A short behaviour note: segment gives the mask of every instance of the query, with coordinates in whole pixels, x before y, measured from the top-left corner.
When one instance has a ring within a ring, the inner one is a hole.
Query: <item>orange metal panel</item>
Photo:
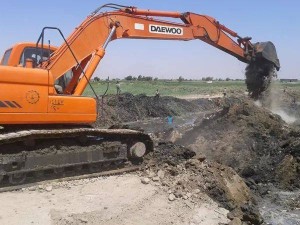
[[[62,114],[56,113],[13,113],[15,114],[9,113],[0,113],[0,118],[1,124],[88,124],[93,123],[96,119],[96,115],[94,114],[70,114],[60,113]]]
[[[0,72],[1,76],[0,85],[0,114],[9,112],[12,113],[26,113],[32,112],[36,113],[41,112],[47,112],[48,94],[48,71],[40,69],[33,69],[18,67],[0,66]]]
[[[48,105],[48,112],[51,113],[55,113],[60,114],[64,113],[75,114],[96,114],[96,101],[94,98],[84,97],[69,96],[59,95],[55,95],[53,96],[49,96]]]

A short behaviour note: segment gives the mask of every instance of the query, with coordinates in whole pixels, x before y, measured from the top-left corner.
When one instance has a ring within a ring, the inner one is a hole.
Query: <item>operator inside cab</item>
[[[55,79],[54,87],[58,95],[59,94],[63,94],[65,89],[71,80],[73,76],[72,68],[71,70],[66,73],[63,76],[59,77],[56,81]]]

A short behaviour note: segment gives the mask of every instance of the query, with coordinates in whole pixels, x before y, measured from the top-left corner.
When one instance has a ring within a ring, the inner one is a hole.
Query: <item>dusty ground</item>
[[[193,203],[189,200],[180,199],[173,201],[168,201],[168,196],[156,183],[148,184],[141,184],[141,178],[136,173],[126,175],[75,181],[62,183],[49,184],[48,186],[31,188],[22,191],[0,194],[1,203],[0,220],[0,224],[13,225],[17,224],[28,225],[34,224],[49,225],[86,224],[159,224],[199,224],[212,225],[221,222],[225,223],[229,221],[226,216],[228,211],[220,207],[207,196],[202,194],[202,204]]]

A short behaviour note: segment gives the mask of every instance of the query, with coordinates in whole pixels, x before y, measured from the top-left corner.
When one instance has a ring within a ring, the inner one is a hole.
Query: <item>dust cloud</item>
[[[276,80],[277,76],[276,71],[274,64],[264,59],[260,59],[250,63],[246,68],[245,74],[246,76],[246,84],[251,98],[255,99],[255,104],[260,107],[262,106],[268,109],[273,113],[279,115],[286,123],[291,124],[295,122],[300,119],[295,116],[290,109],[291,104],[287,104],[287,102],[291,102],[290,96],[285,96],[286,93],[282,90],[276,84]]]
[[[290,111],[289,113],[289,108],[285,107],[282,106],[282,98],[279,96],[285,93],[279,89],[279,87],[274,84],[274,82],[272,82],[272,83],[270,86],[270,107],[269,109],[275,114],[279,115],[286,123],[291,124],[298,120],[297,119]]]
[[[273,78],[267,91],[262,97],[263,106],[267,108],[273,113],[279,115],[286,123],[291,124],[295,123],[296,121],[300,119],[295,114],[292,109],[293,104],[291,96],[288,95],[285,91],[280,89],[280,88],[277,84],[275,79]]]

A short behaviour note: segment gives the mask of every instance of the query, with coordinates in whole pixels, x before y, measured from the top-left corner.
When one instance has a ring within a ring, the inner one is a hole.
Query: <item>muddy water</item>
[[[183,132],[188,129],[193,127],[195,123],[195,121],[200,119],[203,118],[206,113],[211,113],[209,112],[202,112],[198,113],[188,113],[182,116],[174,116],[171,124],[168,122],[168,118],[152,118],[145,120],[138,121],[125,123],[126,125],[130,125],[128,126],[134,128],[139,128],[143,129],[146,133],[159,133],[164,132],[170,129],[175,129],[181,132]]]
[[[259,204],[260,211],[264,219],[267,224],[278,225],[300,225],[300,191],[290,192],[283,191],[277,190],[279,191],[272,191],[269,196],[264,198]]]

